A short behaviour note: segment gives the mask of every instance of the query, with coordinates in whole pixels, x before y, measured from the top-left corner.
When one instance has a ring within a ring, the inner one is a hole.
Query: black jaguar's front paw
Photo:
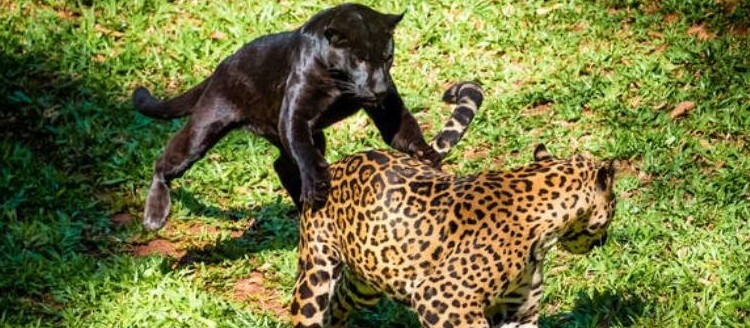
[[[422,150],[416,151],[415,156],[420,160],[427,163],[431,166],[440,170],[441,166],[442,156],[436,151],[431,147],[428,146]]]
[[[302,185],[301,200],[303,203],[311,205],[313,210],[321,209],[325,205],[330,189],[330,176],[327,169],[327,164],[326,168],[318,171],[317,174],[304,174]]]

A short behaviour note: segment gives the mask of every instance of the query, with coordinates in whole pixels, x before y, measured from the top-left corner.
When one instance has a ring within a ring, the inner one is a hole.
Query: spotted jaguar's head
[[[577,156],[565,161],[570,164],[564,168],[573,175],[568,178],[570,183],[564,188],[578,189],[569,198],[577,200],[566,208],[570,211],[560,218],[564,227],[563,232],[558,240],[561,247],[572,254],[582,254],[591,251],[594,247],[603,245],[607,239],[607,229],[614,214],[616,203],[615,195],[613,189],[615,172],[612,161],[600,162],[581,156]],[[560,161],[549,154],[543,145],[538,145],[534,152],[534,161]]]
[[[343,4],[320,13],[320,22],[315,32],[324,40],[320,45],[323,63],[341,91],[356,98],[366,105],[374,105],[380,102],[388,90],[390,84],[390,76],[389,71],[393,61],[394,48],[393,31],[402,18],[404,14],[386,14],[380,13],[366,6],[358,4]]]

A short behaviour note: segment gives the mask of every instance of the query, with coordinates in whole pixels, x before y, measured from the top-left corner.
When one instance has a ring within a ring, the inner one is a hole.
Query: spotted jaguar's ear
[[[615,170],[614,168],[613,161],[607,161],[598,169],[596,177],[596,186],[599,191],[606,191],[611,189],[614,181]]]
[[[391,14],[387,15],[387,20],[389,28],[390,26],[391,31],[395,29],[395,28],[398,24],[403,18],[406,12],[405,11],[400,14]]]
[[[547,149],[545,145],[540,143],[534,148],[533,157],[535,162],[554,159],[554,157]]]
[[[324,31],[324,35],[326,39],[327,39],[329,43],[335,46],[340,46],[345,45],[348,41],[347,37],[342,33],[336,29],[332,27],[326,27]]]

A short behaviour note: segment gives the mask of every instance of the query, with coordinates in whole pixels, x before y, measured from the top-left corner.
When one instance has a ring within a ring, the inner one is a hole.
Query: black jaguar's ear
[[[533,157],[535,162],[554,159],[554,157],[547,149],[545,145],[540,143],[535,148],[533,153]]]
[[[406,12],[405,11],[400,14],[391,14],[387,15],[387,19],[389,27],[393,30],[403,18]]]
[[[347,41],[346,36],[342,33],[336,29],[332,27],[327,27],[324,31],[324,35],[326,39],[327,39],[329,43],[335,46],[339,46],[345,44]]]
[[[612,183],[614,182],[614,177],[615,171],[613,161],[607,161],[598,169],[596,177],[596,186],[599,191],[605,191],[611,188]]]

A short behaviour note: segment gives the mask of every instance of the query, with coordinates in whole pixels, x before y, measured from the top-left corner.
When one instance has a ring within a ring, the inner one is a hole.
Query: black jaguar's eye
[[[393,57],[393,54],[388,53],[390,54],[385,54],[384,59],[387,63],[388,62],[392,61]]]

